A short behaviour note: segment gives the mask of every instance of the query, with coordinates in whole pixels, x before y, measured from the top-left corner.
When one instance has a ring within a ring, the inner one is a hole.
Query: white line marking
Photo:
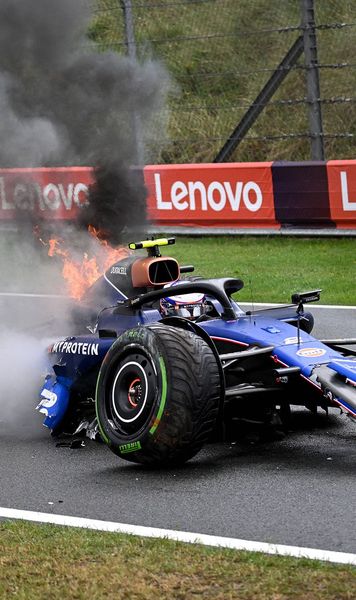
[[[110,532],[114,532],[152,538],[163,538],[187,543],[191,543],[249,551],[311,559],[343,564],[356,565],[356,554],[292,546],[245,540],[195,533],[119,523],[85,518],[29,511],[5,508],[0,507],[0,518],[25,520],[34,522],[45,523]]]
[[[59,294],[48,294],[12,292],[0,292],[0,296],[11,297],[18,297],[41,298],[56,298],[72,300],[72,298],[68,296]],[[313,305],[309,308],[315,309],[316,308],[337,309],[352,310],[356,310],[356,306],[340,305],[323,305],[319,304],[317,305]],[[238,305],[242,306],[267,307],[282,307],[286,304],[270,303],[266,303],[238,302]],[[108,280],[107,280],[118,292],[124,296],[123,292],[122,292],[117,288]]]

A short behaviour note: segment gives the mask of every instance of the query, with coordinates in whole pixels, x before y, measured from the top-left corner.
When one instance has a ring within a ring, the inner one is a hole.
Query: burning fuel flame
[[[95,255],[90,256],[85,252],[80,256],[74,256],[74,252],[67,246],[62,238],[52,238],[46,241],[39,237],[41,243],[48,247],[48,256],[52,257],[57,256],[63,261],[62,275],[66,283],[68,294],[76,300],[80,300],[88,288],[114,263],[128,256],[129,250],[124,247],[118,247],[114,248],[109,245],[106,240],[102,239],[101,232],[90,225],[88,231],[95,241]]]

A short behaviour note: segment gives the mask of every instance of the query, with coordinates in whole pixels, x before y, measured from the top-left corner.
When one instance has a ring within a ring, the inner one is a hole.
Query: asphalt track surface
[[[149,471],[116,458],[105,446],[88,440],[83,448],[58,447],[41,423],[42,417],[34,412],[35,398],[25,392],[15,399],[13,414],[0,415],[0,506],[10,508],[97,519],[274,543],[356,553],[356,426],[336,409],[327,417],[321,412],[315,417],[305,410],[295,410],[289,436],[280,442],[260,443],[250,440],[243,443],[210,445],[182,468],[162,471]],[[0,313],[19,331],[40,338],[50,327],[54,333],[55,326],[68,311],[68,303],[63,300],[56,301],[55,315],[52,301],[45,298],[0,295]],[[314,308],[316,323],[315,334],[322,337],[356,336],[356,309],[342,310]]]

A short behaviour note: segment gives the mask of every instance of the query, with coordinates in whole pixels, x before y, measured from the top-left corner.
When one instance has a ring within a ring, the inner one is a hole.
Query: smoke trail
[[[145,189],[135,170],[129,169],[137,158],[132,128],[133,114],[138,115],[143,126],[143,135],[151,144],[151,119],[164,103],[169,80],[163,67],[151,61],[141,64],[115,52],[98,52],[85,35],[93,15],[88,0],[0,0],[0,168],[55,166],[96,166],[97,179],[91,194],[91,205],[78,222],[77,227],[83,230],[88,223],[104,229],[107,240],[114,244],[120,243],[128,230],[145,229]],[[60,333],[54,330],[54,317],[61,315],[61,336],[65,333],[70,311],[67,307],[56,307],[52,301],[28,300],[17,298],[2,298],[0,305],[0,408],[10,414],[24,401],[33,406],[33,389],[37,387],[44,344],[39,340]],[[58,262],[45,259],[46,249],[32,239],[33,216],[27,225],[19,222],[19,234],[2,234],[0,251],[1,291],[56,293],[64,293]],[[89,236],[76,230],[71,241],[74,250],[91,247]]]
[[[33,411],[34,400],[38,395],[41,382],[41,375],[45,365],[43,347],[34,337],[8,330],[0,333],[0,381],[1,407],[0,422],[21,422],[31,407]]]
[[[152,135],[151,118],[163,104],[168,86],[168,77],[162,66],[151,61],[141,64],[125,56],[112,52],[97,52],[85,36],[92,16],[88,0],[0,0],[0,139],[7,142],[0,145],[0,167],[64,166],[71,165],[99,166],[101,175],[97,182],[96,191],[105,196],[105,203],[94,202],[90,215],[94,222],[100,211],[100,219],[109,222],[116,242],[117,232],[131,227],[133,213],[136,226],[145,226],[145,191],[143,185],[137,185],[137,174],[128,167],[137,161],[133,129],[133,115],[138,115],[143,126],[143,135]],[[120,187],[129,192],[124,196],[120,191]],[[108,215],[103,214],[108,208]]]

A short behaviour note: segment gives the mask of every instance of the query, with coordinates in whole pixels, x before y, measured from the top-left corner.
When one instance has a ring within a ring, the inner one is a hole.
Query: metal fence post
[[[303,52],[303,41],[302,36],[299,36],[256,98],[226,142],[214,159],[213,163],[220,163],[228,160],[236,149],[276,91],[288,74],[290,70],[297,62]]]
[[[120,0],[124,15],[125,39],[127,54],[132,60],[137,60],[137,54],[132,7],[132,0]],[[134,110],[132,116],[132,125],[135,149],[135,159],[138,165],[144,165],[144,146],[141,121],[140,116]]]
[[[304,51],[306,71],[307,87],[307,99],[309,106],[309,127],[311,138],[311,155],[312,160],[325,160],[322,119],[320,100],[320,92],[316,37],[314,11],[314,0],[301,0],[301,14],[303,31]]]

